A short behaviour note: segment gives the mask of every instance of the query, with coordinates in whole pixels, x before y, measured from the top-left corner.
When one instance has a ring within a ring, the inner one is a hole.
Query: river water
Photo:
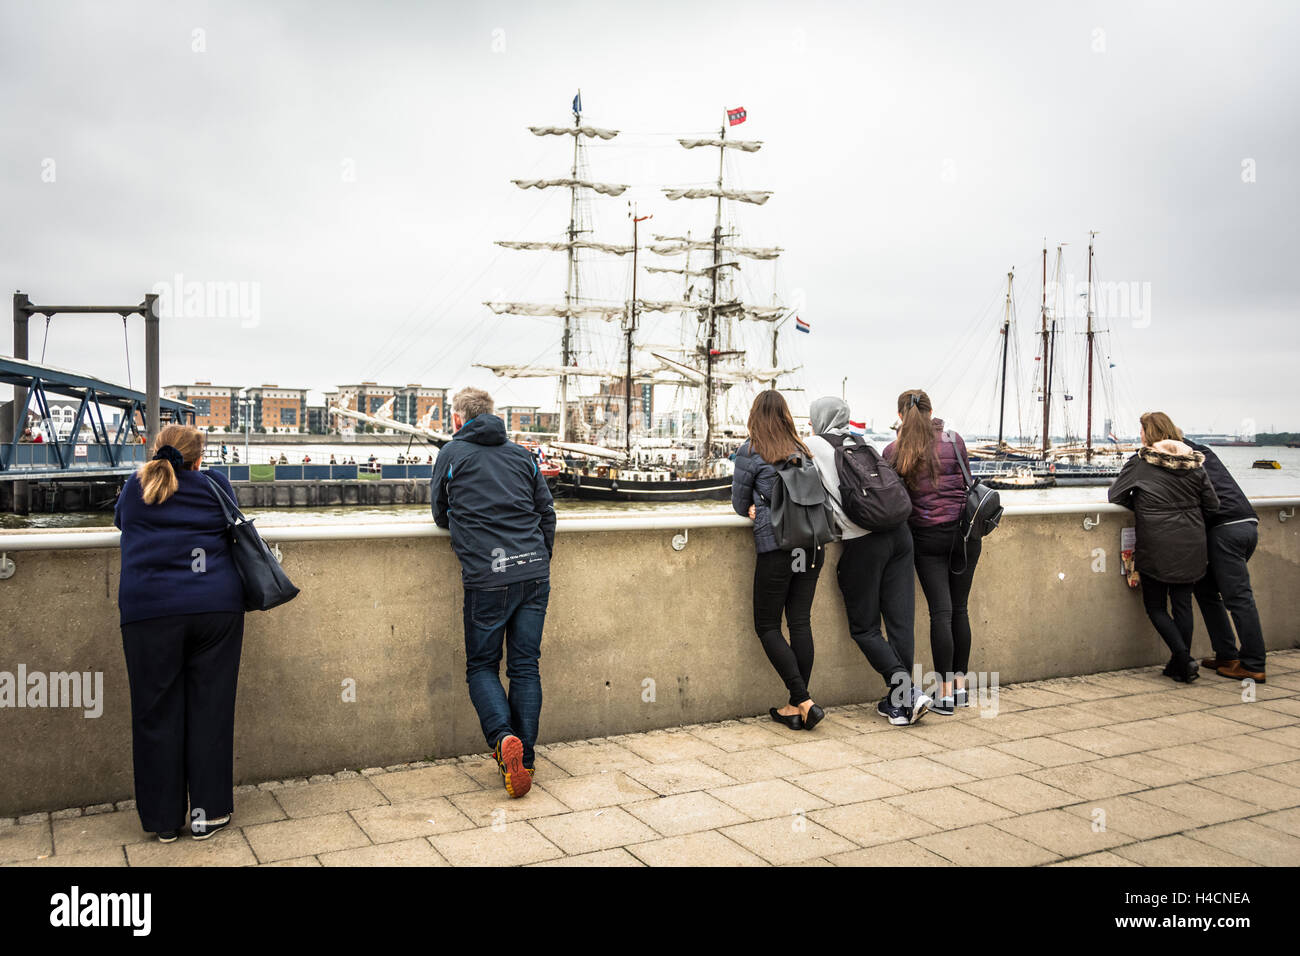
[[[1269,446],[1261,447],[1216,447],[1215,451],[1249,497],[1300,496],[1300,449]],[[426,504],[380,507],[341,507],[325,509],[248,509],[247,516],[258,518],[260,527],[340,522],[357,523],[428,520],[431,512]],[[662,512],[698,514],[711,512],[731,514],[730,503],[718,501],[685,503],[606,503],[559,499],[555,508],[560,515]],[[0,514],[0,528],[67,528],[112,526],[112,513],[69,513],[20,516]],[[1106,503],[1107,487],[1061,487],[1048,489],[1000,492],[1004,504],[1033,502],[1048,503]],[[1282,465],[1280,470],[1253,469],[1251,464],[1258,459],[1274,459]],[[346,454],[362,459],[372,453],[369,445],[347,446]],[[298,462],[305,453],[319,462],[314,446],[296,446]],[[339,446],[322,446],[326,463],[331,450],[340,457]],[[391,460],[396,453],[390,444],[380,457]]]

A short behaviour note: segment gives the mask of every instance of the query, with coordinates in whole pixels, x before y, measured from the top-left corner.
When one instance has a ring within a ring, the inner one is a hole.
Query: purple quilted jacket
[[[965,501],[965,483],[957,455],[969,464],[964,440],[954,431],[949,431],[945,437],[943,421],[935,417],[932,421],[934,429],[934,445],[938,466],[938,482],[931,482],[928,472],[922,471],[915,490],[909,489],[913,510],[908,523],[913,527],[931,527],[956,521],[961,515]],[[884,457],[892,463],[896,443],[889,443],[884,452]]]

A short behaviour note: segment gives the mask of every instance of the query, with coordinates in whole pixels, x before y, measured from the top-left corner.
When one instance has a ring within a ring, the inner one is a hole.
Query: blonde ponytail
[[[162,428],[154,443],[155,458],[145,463],[138,472],[144,502],[150,506],[167,501],[178,490],[179,484],[177,473],[182,467],[189,468],[202,457],[204,442],[202,434],[192,426],[173,424]],[[176,461],[183,463],[177,466]]]

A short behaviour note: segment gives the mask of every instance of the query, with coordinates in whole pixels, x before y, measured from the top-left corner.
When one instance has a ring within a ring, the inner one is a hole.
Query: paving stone
[[[563,851],[546,839],[526,821],[518,821],[495,827],[486,827],[435,836],[428,838],[440,855],[454,866],[518,866],[563,856]]]
[[[622,847],[578,855],[562,857],[531,864],[530,867],[644,867],[643,863]]]
[[[733,752],[778,746],[786,741],[781,736],[755,724],[739,723],[712,728],[692,730],[693,735],[717,748],[727,752]]]
[[[1027,774],[1032,779],[1072,794],[1080,800],[1092,800],[1140,790],[1142,786],[1135,782],[1086,764],[1055,766]]]
[[[641,785],[621,770],[580,776],[568,776],[540,784],[541,788],[554,796],[569,808],[575,810],[585,810],[634,802],[655,796],[654,791]]]
[[[1264,808],[1190,784],[1184,783],[1142,792],[1134,795],[1139,799],[1183,815],[1188,820],[1197,825],[1208,825],[1260,814]]]
[[[993,744],[993,749],[1033,764],[1037,767],[1052,767],[1084,762],[1095,759],[1095,755],[1088,751],[1048,737],[1041,737],[1012,741],[1003,741]]]
[[[1300,806],[1300,789],[1283,784],[1256,773],[1244,771],[1193,780],[1196,785],[1270,810],[1280,810]]]
[[[316,784],[308,786],[282,789],[274,792],[276,798],[289,818],[308,817],[380,805],[387,803],[386,797],[365,778],[360,779]]]
[[[241,830],[226,829],[203,841],[199,841],[184,837],[172,844],[161,844],[155,840],[148,842],[129,845],[125,849],[129,865],[133,867],[180,866],[211,866],[224,867],[256,865],[258,862]]]
[[[1116,732],[1107,727],[1096,727],[1050,734],[1050,739],[1075,747],[1087,750],[1104,757],[1122,756],[1153,749],[1151,744]]]
[[[689,733],[682,733],[666,734],[648,734],[639,739],[625,741],[621,746],[652,763],[666,763],[724,755],[725,751]]]
[[[477,825],[442,796],[398,804],[378,806],[352,811],[351,816],[371,840],[380,844],[407,840],[447,832],[471,828]]]
[[[937,828],[932,824],[903,810],[882,799],[852,804],[813,812],[809,815],[814,821],[843,836],[862,847],[867,847],[906,839],[934,832]]]
[[[1139,799],[1132,795],[1121,795],[1073,805],[1065,808],[1065,812],[1085,820],[1090,826],[1096,823],[1109,832],[1119,833],[1138,840],[1147,840],[1180,832],[1187,829],[1189,821],[1180,814]]]
[[[1040,769],[1039,765],[989,747],[976,747],[933,754],[927,758],[977,778],[984,778],[1004,776]]]
[[[1077,801],[1073,795],[1022,775],[1011,775],[958,784],[958,789],[1005,808],[1015,813],[1029,813],[1063,806]]]
[[[1092,820],[1056,809],[994,821],[992,825],[1031,843],[1049,850],[1063,857],[1081,856],[1106,850],[1118,845],[1132,842],[1131,837],[1108,829],[1094,828]]]
[[[659,835],[655,830],[620,807],[608,807],[600,809],[573,812],[562,815],[536,819],[531,822],[537,831],[569,855],[591,852],[655,839]]]
[[[479,785],[456,765],[442,765],[423,769],[386,773],[381,776],[369,778],[369,782],[391,803],[398,803],[462,793],[479,789]],[[500,788],[499,776],[495,786]]]
[[[1259,865],[1238,856],[1225,852],[1203,842],[1190,839],[1180,833],[1160,838],[1116,848],[1112,852],[1121,857],[1146,867],[1238,867]]]
[[[413,838],[377,845],[341,850],[320,854],[318,860],[324,866],[368,867],[372,866],[381,867],[397,866],[404,867],[448,867],[448,863],[425,838]]]
[[[586,744],[557,750],[548,754],[548,759],[567,773],[576,776],[606,771],[621,770],[648,765],[648,761],[618,744],[604,743],[600,744]]]
[[[348,813],[339,813],[287,820],[246,827],[242,831],[250,846],[260,862],[270,862],[369,845],[370,841]]]
[[[1292,867],[1300,866],[1300,838],[1274,828],[1261,825],[1251,820],[1238,820],[1189,831],[1186,836],[1265,866]]]
[[[974,781],[975,777],[940,763],[928,756],[888,760],[864,766],[865,771],[887,782],[911,791],[943,787]]]
[[[684,760],[676,762],[632,767],[627,772],[633,779],[657,793],[668,795],[689,791],[723,786],[736,782],[730,776],[697,760]]]
[[[74,867],[78,868],[127,867],[127,862],[123,846],[114,846],[78,853],[48,855],[2,864],[7,867]]]
[[[830,806],[826,801],[783,780],[770,780],[711,789],[710,794],[754,820],[772,817],[787,817],[799,810],[805,812]]]
[[[528,820],[538,817],[571,812],[570,808],[540,787],[534,787],[522,798],[511,798],[502,787],[492,790],[479,790],[451,795],[447,799],[477,827],[507,824]]]
[[[1277,811],[1252,818],[1256,823],[1278,829],[1293,836],[1300,837],[1300,808],[1294,808],[1283,811]]]
[[[904,871],[913,867],[928,866],[953,866],[951,862],[910,841],[900,841],[847,852],[830,856],[829,861],[836,866],[857,867],[887,867]]]
[[[897,728],[890,726],[890,732],[865,735],[855,739],[855,745],[865,753],[873,755],[882,760],[893,760],[939,752],[945,749],[937,743],[908,732],[909,728]]]
[[[727,827],[717,831],[770,863],[777,865],[799,862],[855,849],[854,844],[803,815],[794,815],[786,818],[780,817]]]
[[[1052,862],[1060,858],[1055,853],[987,824],[980,825],[918,837],[913,842],[959,865],[984,866],[1033,866]]]
[[[905,789],[870,773],[850,766],[802,774],[790,777],[789,781],[799,788],[815,795],[832,804],[839,805],[861,802],[904,793]]]
[[[713,829],[748,821],[749,817],[706,792],[694,791],[686,793],[629,804],[624,807],[628,812],[664,836],[675,836],[707,829]]]
[[[703,757],[702,762],[725,774],[736,782],[750,782],[794,775],[808,772],[809,765],[791,757],[777,749],[765,749],[723,753],[714,757]],[[863,753],[854,749],[858,759],[863,759]],[[837,742],[827,741],[833,745]],[[797,747],[807,745],[793,745]]]
[[[628,846],[627,851],[648,866],[657,867],[707,866],[714,867],[762,866],[770,865],[763,859],[717,831],[705,831]]]
[[[272,792],[255,790],[234,793],[233,819],[236,826],[243,827],[285,819],[287,816]]]
[[[109,846],[139,843],[154,839],[153,835],[143,830],[138,814],[133,811],[116,811],[112,813],[59,821],[53,824],[54,851],[58,853],[77,853]],[[0,840],[3,840],[4,831],[0,831]]]
[[[948,787],[927,790],[886,798],[885,802],[942,829],[954,829],[975,824],[1001,819],[1011,815],[1011,811],[956,788]]]
[[[0,829],[0,863],[23,860],[33,860],[55,853],[51,835],[51,825],[47,820],[35,823],[21,824]]]
[[[825,740],[816,740],[777,747],[774,752],[793,759],[803,766],[803,769],[824,770],[846,767],[876,759],[876,755],[856,745],[854,741],[860,737],[865,741],[875,736],[855,734],[851,737]]]

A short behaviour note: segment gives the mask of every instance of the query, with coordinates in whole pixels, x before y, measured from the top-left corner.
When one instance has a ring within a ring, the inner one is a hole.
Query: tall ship
[[[1109,373],[1116,365],[1098,351],[1093,271],[1095,232],[1089,232],[1084,339],[1084,365],[1081,384],[1084,388],[1084,423],[1082,436],[1073,435],[1070,413],[1074,399],[1061,356],[1067,335],[1076,334],[1066,325],[1069,308],[1055,297],[1049,304],[1048,251],[1045,242],[1042,252],[1042,290],[1032,391],[1041,412],[1041,426],[1036,445],[1007,439],[1008,358],[1015,346],[1014,270],[1008,272],[1003,320],[1000,331],[998,426],[996,441],[970,446],[972,472],[997,487],[1044,487],[1052,485],[1108,485],[1117,477],[1125,456],[1136,449],[1119,441],[1114,433],[1111,416],[1105,419],[1106,443],[1094,442],[1095,397],[1102,390],[1113,407],[1114,388]],[[1062,291],[1063,247],[1057,245],[1053,289]],[[1065,434],[1062,441],[1054,444],[1051,433],[1056,426]]]
[[[782,329],[794,318],[797,327],[807,326],[775,298],[764,305],[742,300],[735,277],[743,262],[776,261],[783,249],[745,245],[730,209],[735,204],[764,205],[772,192],[737,188],[727,182],[727,157],[758,152],[762,142],[728,137],[728,129],[746,121],[744,109],[728,110],[716,136],[678,138],[684,150],[717,149],[717,177],[706,185],[661,187],[666,202],[705,201],[712,205],[712,228],[702,237],[653,233],[643,246],[641,224],[652,218],[629,203],[627,235],[619,242],[595,235],[591,198],[622,196],[629,186],[592,179],[587,153],[589,142],[615,140],[620,131],[583,123],[581,93],[573,101],[572,125],[528,127],[534,136],[572,138],[568,176],[511,181],[520,188],[568,191],[568,223],[561,237],[544,240],[498,240],[508,250],[560,253],[566,258],[564,298],[553,302],[488,301],[484,304],[495,313],[559,319],[557,364],[477,364],[504,378],[556,378],[560,414],[555,432],[546,436],[545,452],[559,467],[556,493],[586,500],[668,502],[729,499],[734,451],[746,439],[743,417],[754,389],[777,387],[780,378],[798,369],[780,367],[778,343]],[[630,261],[629,277],[621,301],[589,294],[588,269],[598,257]],[[619,326],[618,359],[593,360],[592,323]],[[669,342],[645,342],[642,325],[647,313],[678,318],[676,333]],[[761,365],[744,344],[740,323],[765,323]],[[662,287],[680,288],[664,299],[643,296],[644,279],[651,278]],[[583,395],[583,384],[595,381],[596,393]],[[665,414],[656,396],[670,395]],[[658,423],[651,418],[650,408],[661,409]]]

